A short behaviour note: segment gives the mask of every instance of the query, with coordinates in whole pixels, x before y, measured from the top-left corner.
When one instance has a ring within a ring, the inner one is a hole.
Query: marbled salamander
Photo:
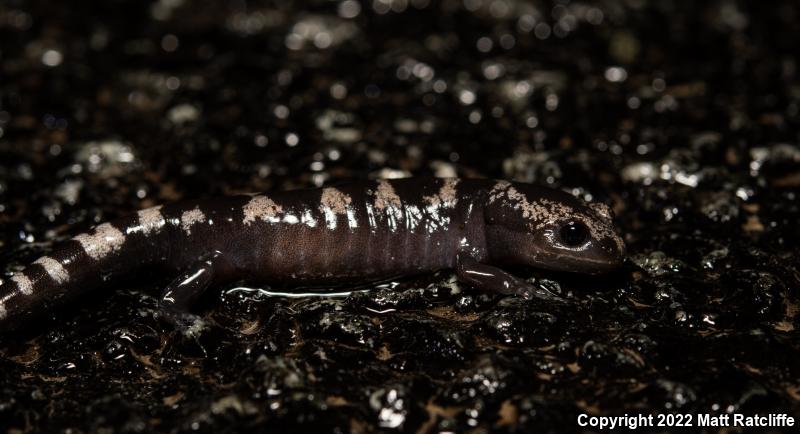
[[[66,299],[101,285],[108,279],[153,265],[180,274],[162,293],[159,304],[169,319],[191,318],[189,307],[207,288],[239,280],[294,285],[316,285],[375,280],[391,276],[455,269],[460,281],[488,291],[526,296],[541,295],[533,286],[495,266],[523,265],[582,273],[600,273],[619,267],[625,254],[625,245],[614,229],[609,208],[601,204],[586,204],[568,193],[527,184],[475,179],[412,178],[353,183],[334,187],[202,200],[154,207],[95,227],[89,232],[75,236],[0,285],[0,329],[14,328],[27,318],[46,311]]]

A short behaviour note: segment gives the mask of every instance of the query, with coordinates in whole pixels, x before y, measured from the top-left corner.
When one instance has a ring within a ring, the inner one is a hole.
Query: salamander
[[[338,186],[182,202],[144,209],[132,215],[101,224],[65,242],[0,284],[0,329],[9,330],[67,300],[125,274],[155,266],[177,276],[160,294],[159,310],[177,323],[194,318],[189,308],[209,288],[241,281],[272,283],[291,286],[330,285],[453,269],[461,282],[483,290],[529,297],[543,295],[539,289],[500,268],[519,265],[581,273],[603,273],[621,266],[626,246],[615,229],[608,206],[598,203],[586,203],[565,192],[529,184],[480,179],[436,178],[410,178],[357,182]]]

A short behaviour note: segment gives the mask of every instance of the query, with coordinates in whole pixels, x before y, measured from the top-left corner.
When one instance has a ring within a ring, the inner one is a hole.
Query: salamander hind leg
[[[192,305],[212,286],[222,284],[231,279],[233,267],[221,252],[215,251],[200,257],[164,289],[159,299],[159,309],[162,317],[173,325],[186,336],[194,336],[201,332],[206,325],[202,318],[190,312]]]
[[[459,255],[457,259],[457,266],[456,268],[458,279],[462,282],[483,290],[503,294],[512,294],[521,296],[527,299],[535,298],[547,301],[562,302],[561,298],[545,290],[539,288],[498,268],[485,264],[479,262],[471,256],[465,255]]]

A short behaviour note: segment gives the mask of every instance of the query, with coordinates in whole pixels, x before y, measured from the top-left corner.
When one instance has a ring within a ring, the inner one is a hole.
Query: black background
[[[582,2],[382,0],[372,2],[8,1],[0,3],[0,253],[5,278],[61,241],[98,223],[157,203],[243,192],[318,186],[354,179],[415,175],[495,177],[548,185],[612,205],[630,252],[624,270],[604,278],[517,271],[573,301],[566,307],[485,294],[450,283],[450,272],[399,281],[395,286],[335,299],[288,299],[222,289],[200,310],[217,325],[196,340],[183,339],[154,318],[155,297],[171,275],[145,275],[112,284],[56,312],[45,322],[0,339],[0,428],[34,432],[68,428],[122,432],[279,430],[300,425],[328,431],[557,431],[576,429],[577,414],[767,412],[799,414],[800,374],[798,343],[798,219],[800,88],[796,51],[798,11],[793,2]]]

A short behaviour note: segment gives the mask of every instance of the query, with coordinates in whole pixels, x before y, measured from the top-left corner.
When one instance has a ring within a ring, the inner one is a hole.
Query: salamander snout
[[[594,274],[611,271],[621,265],[625,256],[625,244],[615,229],[612,212],[608,206],[600,203],[588,204],[566,192],[539,188],[522,184],[500,183],[492,190],[487,211],[487,237],[491,256],[500,262],[538,267],[554,270]]]

